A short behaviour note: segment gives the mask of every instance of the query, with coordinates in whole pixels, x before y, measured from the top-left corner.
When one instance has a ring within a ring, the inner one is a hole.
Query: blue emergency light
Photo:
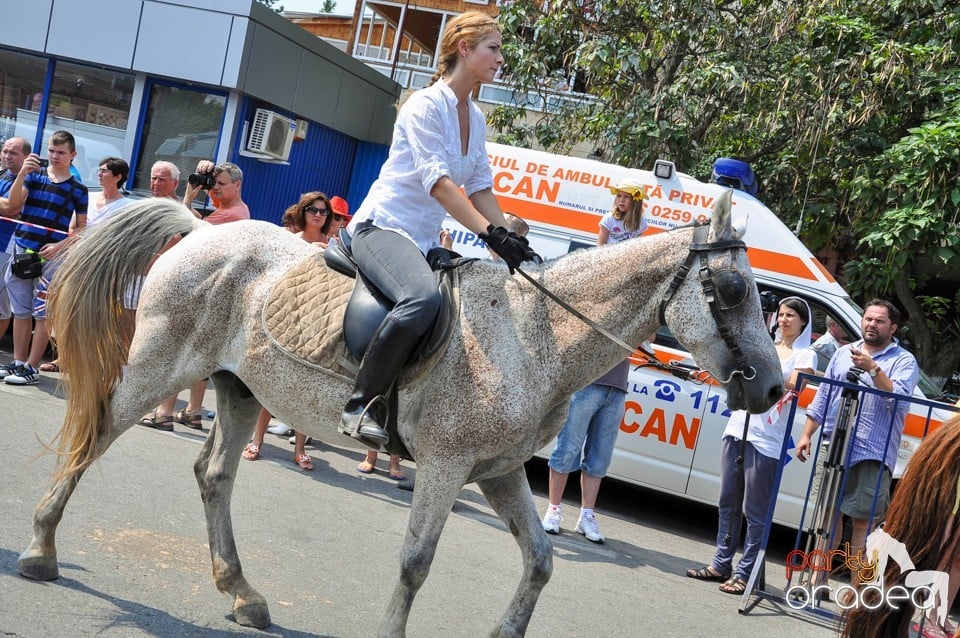
[[[711,182],[734,188],[755,196],[757,194],[758,186],[754,173],[747,162],[730,158],[717,158],[714,163],[711,178]]]

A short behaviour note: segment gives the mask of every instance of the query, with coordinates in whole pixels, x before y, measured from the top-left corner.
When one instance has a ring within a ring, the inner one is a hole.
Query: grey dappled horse
[[[236,622],[262,628],[271,623],[266,600],[245,580],[235,546],[228,506],[242,450],[251,435],[260,406],[312,437],[343,442],[350,440],[335,433],[338,416],[353,383],[284,354],[266,335],[260,319],[266,299],[286,270],[318,250],[277,226],[255,221],[213,226],[197,220],[179,204],[156,199],[140,201],[96,228],[71,247],[54,281],[50,317],[69,384],[66,419],[59,435],[60,464],[52,486],[34,510],[33,539],[18,561],[22,575],[43,581],[59,577],[54,535],[65,507],[84,470],[146,412],[193,381],[211,375],[216,388],[217,418],[194,466],[205,509],[215,586],[232,596]],[[493,635],[524,635],[538,598],[552,571],[552,546],[543,532],[522,464],[557,434],[567,415],[569,396],[613,367],[627,354],[497,262],[474,262],[462,270],[460,321],[445,352],[430,373],[400,382],[399,434],[417,462],[417,479],[401,561],[401,572],[381,625],[381,635],[403,635],[414,596],[427,576],[442,528],[463,485],[475,481],[520,547],[524,565],[519,585]],[[730,409],[765,410],[782,396],[780,364],[762,320],[758,295],[744,249],[730,225],[730,192],[720,198],[707,234],[689,227],[569,255],[529,269],[541,283],[633,346],[658,328],[661,318],[701,366],[725,380]],[[129,353],[121,316],[125,286],[148,267]],[[156,257],[173,237],[185,234],[181,242]],[[699,280],[705,266],[718,277]],[[130,359],[121,383],[121,366]]]

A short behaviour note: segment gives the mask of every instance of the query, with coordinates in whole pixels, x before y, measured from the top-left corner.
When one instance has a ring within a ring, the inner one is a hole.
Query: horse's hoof
[[[271,620],[268,605],[264,602],[242,604],[233,609],[236,622],[242,626],[247,626],[259,629],[265,629],[271,625]]]
[[[56,580],[59,576],[59,572],[56,557],[54,557],[32,554],[27,550],[20,555],[18,562],[19,571],[22,576],[33,580],[44,581]]]

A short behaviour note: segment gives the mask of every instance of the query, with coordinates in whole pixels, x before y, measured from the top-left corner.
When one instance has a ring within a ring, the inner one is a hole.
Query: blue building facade
[[[96,168],[105,156],[123,157],[132,165],[128,190],[148,195],[150,166],[159,159],[173,162],[181,170],[180,194],[199,160],[232,161],[244,170],[243,196],[255,218],[279,223],[282,212],[304,192],[319,190],[346,198],[352,209],[358,206],[386,156],[401,86],[252,0],[38,0],[7,7],[0,39],[0,143],[13,136],[26,137],[43,156],[46,139],[54,130],[70,130],[77,139],[78,154],[74,164],[85,182],[96,186]]]

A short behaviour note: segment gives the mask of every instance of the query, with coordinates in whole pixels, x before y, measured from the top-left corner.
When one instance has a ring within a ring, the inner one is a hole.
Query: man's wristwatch
[[[870,377],[872,379],[876,377],[879,371],[879,366],[875,366],[874,368],[868,371],[867,372]]]

